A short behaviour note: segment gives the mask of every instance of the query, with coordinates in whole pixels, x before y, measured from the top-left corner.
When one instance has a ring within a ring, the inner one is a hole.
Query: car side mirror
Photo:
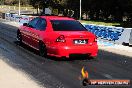
[[[28,26],[28,23],[23,23],[23,26]]]

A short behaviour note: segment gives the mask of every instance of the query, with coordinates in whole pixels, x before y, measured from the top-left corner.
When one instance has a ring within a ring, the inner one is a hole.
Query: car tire
[[[97,61],[99,59],[95,56],[90,56],[89,55],[88,60],[92,60]]]
[[[43,57],[46,57],[47,56],[47,52],[46,45],[44,43],[40,42],[39,45],[39,55]]]
[[[20,31],[18,29],[17,34],[17,41],[20,46],[22,43],[22,37]]]
[[[127,43],[123,42],[122,45],[127,46],[129,46],[129,43]]]

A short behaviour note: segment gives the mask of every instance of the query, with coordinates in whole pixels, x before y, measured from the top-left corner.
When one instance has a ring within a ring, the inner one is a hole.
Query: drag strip
[[[81,86],[80,80],[77,78],[80,76],[81,68],[84,66],[89,73],[90,79],[131,79],[132,81],[132,58],[130,57],[120,55],[108,52],[101,50],[99,50],[99,52],[97,60],[88,60],[84,58],[74,58],[74,60],[69,60],[65,61],[57,60],[58,59],[54,57],[50,57],[44,58],[39,56],[36,51],[26,46],[18,46],[15,41],[16,41],[16,32],[18,28],[13,26],[2,23],[0,23],[0,55],[5,57],[4,61],[6,61],[9,65],[18,70],[23,72],[27,75],[33,80],[37,82],[39,84],[44,87],[51,88],[80,88]]]

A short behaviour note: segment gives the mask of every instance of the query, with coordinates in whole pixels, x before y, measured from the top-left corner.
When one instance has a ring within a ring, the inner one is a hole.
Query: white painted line
[[[104,74],[102,75],[109,79],[113,79],[114,78],[110,75],[108,74]]]

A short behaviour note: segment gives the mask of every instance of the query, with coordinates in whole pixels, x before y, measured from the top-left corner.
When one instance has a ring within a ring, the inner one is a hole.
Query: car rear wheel
[[[40,42],[39,45],[39,55],[43,57],[46,57],[47,56],[47,52],[46,45],[44,43]]]
[[[92,60],[97,61],[98,60],[97,56],[90,56],[89,55],[88,60]]]
[[[17,31],[17,41],[19,45],[22,44],[22,37],[20,31]]]
[[[127,43],[123,42],[122,45],[127,46],[129,46],[129,43]]]

